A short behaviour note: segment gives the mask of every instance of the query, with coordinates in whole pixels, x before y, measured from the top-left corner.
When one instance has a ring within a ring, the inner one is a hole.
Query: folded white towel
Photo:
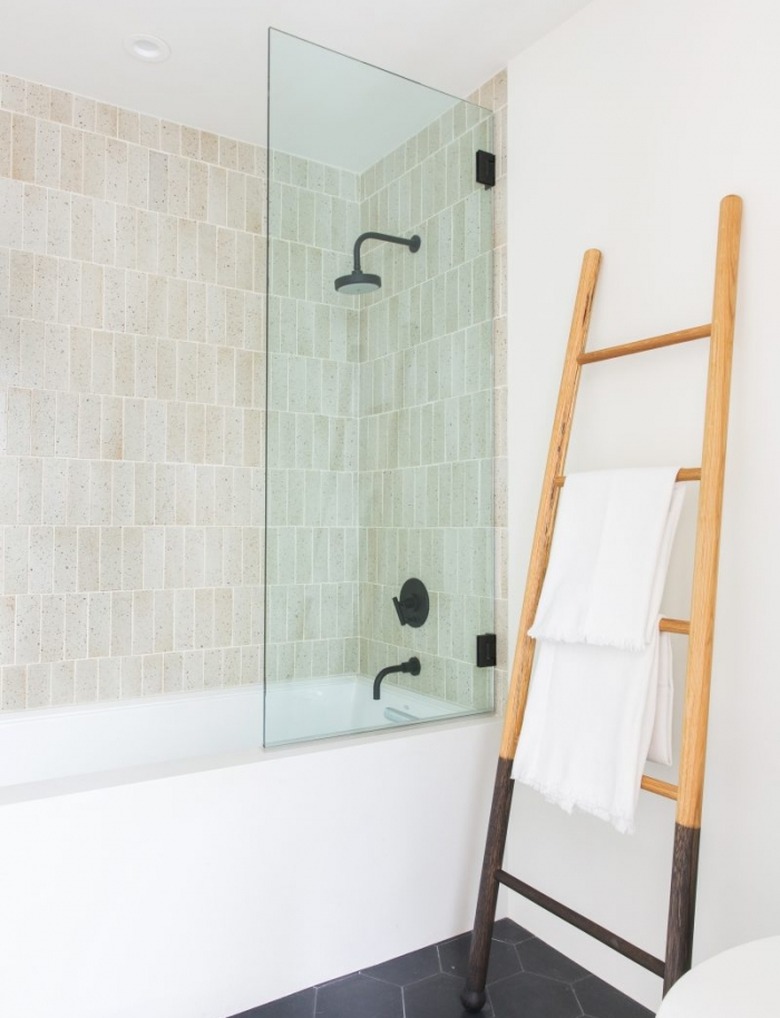
[[[535,638],[640,650],[649,644],[659,611],[674,534],[682,507],[683,487],[675,484],[677,467],[588,472],[569,475],[561,493],[549,563],[534,623],[528,634]]]
[[[674,536],[682,505],[683,488],[675,483],[677,468],[593,472],[568,475],[559,503],[555,535],[537,614],[529,634],[537,640],[536,658],[521,739],[512,774],[567,809],[577,806],[611,821],[620,830],[631,830],[643,764],[648,755],[659,762],[671,764],[672,662],[670,636],[658,632],[658,613]]]
[[[653,678],[659,667],[659,659],[671,655],[670,637],[657,631],[647,648],[640,651],[542,641],[537,644],[535,667],[512,777],[536,789],[548,799],[570,812],[574,806],[609,821],[621,832],[631,832],[644,762],[650,741],[657,687]]]
[[[646,755],[648,760],[669,766],[673,764],[673,718],[674,696],[672,646],[670,634],[660,634],[660,650],[656,677],[650,680],[657,687],[656,692],[654,718],[650,742]]]

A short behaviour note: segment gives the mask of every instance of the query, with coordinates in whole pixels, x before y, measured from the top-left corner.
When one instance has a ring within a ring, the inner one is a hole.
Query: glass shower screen
[[[493,710],[493,668],[476,660],[477,635],[493,632],[493,536],[492,192],[475,180],[476,152],[492,150],[492,114],[479,107],[280,32],[271,31],[269,56],[265,732],[267,746]]]

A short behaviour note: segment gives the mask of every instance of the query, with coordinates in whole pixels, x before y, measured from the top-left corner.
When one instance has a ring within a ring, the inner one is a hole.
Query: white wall
[[[350,743],[347,747],[268,754],[259,762],[3,805],[0,841],[0,1014],[13,1018],[224,1018],[266,1001],[462,932],[471,925],[498,738],[498,724],[491,719]]]
[[[777,311],[780,234],[780,135],[780,12],[774,0],[598,0],[514,60],[509,67],[509,408],[510,546],[510,619],[517,617],[581,253],[598,246],[605,254],[591,333],[592,347],[709,321],[718,200],[730,191],[743,195],[745,207],[714,665],[694,960],[780,929],[780,878],[777,873],[780,760],[780,655],[775,635],[780,537],[777,526],[780,350]],[[673,806],[642,794],[636,835],[623,838],[593,819],[567,816],[518,787],[506,868],[659,954],[665,934]],[[699,461],[705,342],[589,369],[568,468]],[[660,997],[660,981],[513,896],[510,914],[652,1007]],[[669,608],[685,612],[690,557],[681,551],[672,575]],[[685,645],[680,637],[678,676],[683,670]],[[690,535],[690,506],[680,548]]]

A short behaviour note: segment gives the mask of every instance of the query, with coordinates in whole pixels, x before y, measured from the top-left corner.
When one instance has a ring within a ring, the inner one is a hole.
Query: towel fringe
[[[553,787],[522,772],[522,768],[517,768],[513,777],[541,795],[548,802],[561,808],[567,813],[572,815],[575,806],[581,811],[594,816],[609,823],[621,834],[633,834],[634,830],[633,817],[611,811],[601,806],[583,799],[578,795],[566,795],[561,789]]]

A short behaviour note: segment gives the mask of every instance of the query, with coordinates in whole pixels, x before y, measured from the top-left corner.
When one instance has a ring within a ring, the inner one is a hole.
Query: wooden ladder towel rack
[[[585,348],[601,255],[597,249],[588,250],[584,255],[551,437],[520,620],[489,822],[466,982],[461,998],[468,1011],[479,1011],[484,1004],[486,978],[499,885],[510,888],[663,978],[665,993],[691,964],[716,592],[742,203],[741,198],[731,195],[721,200],[716,258],[712,319],[708,324],[586,353]],[[710,346],[701,467],[680,470],[678,480],[700,482],[690,620],[662,619],[661,630],[689,636],[678,785],[643,776],[642,789],[677,801],[665,959],[659,959],[504,871],[502,865],[511,806],[513,762],[522,727],[534,655],[534,640],[527,635],[536,613],[550,551],[581,369],[588,364],[709,337]]]

